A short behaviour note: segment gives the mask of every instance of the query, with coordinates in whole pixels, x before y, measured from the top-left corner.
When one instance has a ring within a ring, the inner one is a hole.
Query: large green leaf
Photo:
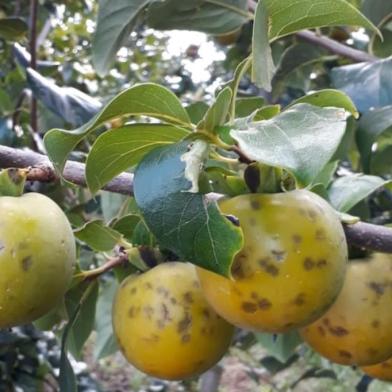
[[[108,71],[115,58],[117,52],[128,37],[134,25],[135,20],[140,12],[152,0],[119,0],[115,1],[107,0],[99,0],[99,8],[98,19],[92,47],[92,58],[96,71],[100,76],[104,76]]]
[[[362,200],[366,198],[376,190],[389,182],[380,177],[357,174],[348,176],[341,177],[332,183],[328,190],[328,193],[331,204],[338,210],[342,212],[347,212]]]
[[[364,27],[376,31],[378,29],[363,15],[353,6],[345,0],[283,0],[279,1],[275,0],[265,0],[266,5],[271,22],[270,39],[275,39],[305,29],[327,26],[332,26],[347,25]]]
[[[269,120],[250,123],[248,130],[232,130],[231,134],[248,157],[257,161],[273,166],[282,167],[293,173],[302,187],[311,183],[331,158],[338,146],[344,134],[346,123],[344,110],[332,108],[321,108],[306,104],[298,104]]]
[[[388,105],[392,105],[392,79],[390,76],[392,72],[392,58],[389,58],[369,63],[360,63],[333,68],[331,72],[331,76],[334,87],[346,93],[353,101],[360,112],[365,112],[372,108],[380,108]]]
[[[189,261],[208,269],[227,276],[230,275],[230,267],[235,254],[243,247],[243,239],[241,229],[221,215],[215,203],[206,199],[202,194],[188,192],[192,184],[185,177],[185,163],[181,158],[188,150],[188,142],[181,142],[176,144],[157,148],[145,156],[139,165],[135,173],[134,184],[134,192],[136,201],[149,228],[156,237],[161,247],[170,249],[179,256],[180,260]]]
[[[14,17],[8,17],[6,18],[0,18],[0,38],[13,41],[17,41],[25,37],[28,31],[28,26],[24,20],[20,18]]]
[[[361,117],[358,130],[356,136],[358,148],[361,154],[361,160],[363,167],[363,169],[366,173],[370,172],[372,156],[372,148],[374,144],[382,135],[390,130],[392,126],[392,106],[387,106],[382,108],[373,110],[366,113]],[[391,142],[392,144],[392,137]]]
[[[148,10],[147,19],[149,25],[154,28],[163,30],[170,29],[177,29],[196,30],[212,34],[221,34],[233,31],[239,28],[250,19],[247,0],[216,0],[212,1],[202,0],[166,0],[162,1],[154,1],[150,6]]]
[[[80,142],[91,132],[111,120],[122,116],[141,115],[157,118],[169,123],[185,126],[190,126],[190,121],[187,113],[176,96],[169,90],[156,84],[150,83],[144,83],[132,87],[120,93],[114,98],[90,121],[81,127],[72,131],[68,131],[59,129],[53,129],[46,134],[44,140],[48,155],[58,170],[62,171],[68,155],[76,146]]]
[[[354,104],[348,95],[340,91],[332,89],[325,89],[315,92],[311,93],[296,100],[290,104],[287,108],[300,103],[307,103],[315,106],[326,107],[337,107],[342,108],[349,112],[357,119],[359,115],[358,112]]]
[[[174,126],[163,124],[134,124],[110,130],[100,135],[94,144],[88,156],[86,164],[86,178],[88,186],[93,193],[97,192],[101,188],[108,182],[117,175],[138,163],[146,153],[159,146],[176,142],[187,136],[190,133],[185,129]]]
[[[272,56],[271,48],[269,44],[269,34],[268,11],[265,0],[260,0],[257,4],[254,19],[252,43],[252,81],[258,86],[270,92],[272,88],[271,83],[275,71],[275,67]]]
[[[74,231],[75,236],[80,240],[88,245],[92,249],[96,251],[111,251],[121,238],[121,234],[115,230],[105,225],[103,221],[99,220],[94,220],[89,222],[88,222],[82,227]]]

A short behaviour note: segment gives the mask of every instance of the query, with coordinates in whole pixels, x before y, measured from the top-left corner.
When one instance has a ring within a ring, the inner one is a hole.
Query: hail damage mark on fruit
[[[274,256],[275,260],[280,262],[286,259],[287,252],[283,250],[271,250],[272,255]]]
[[[304,269],[308,271],[313,269],[315,265],[315,262],[311,259],[313,258],[307,257],[304,260],[303,264],[304,268]]]
[[[318,326],[318,330],[320,334],[320,335],[324,336],[326,335],[326,331],[325,330],[322,326]]]
[[[279,270],[273,263],[269,262],[270,258],[268,257],[261,259],[259,262],[260,267],[268,274],[272,276],[278,276],[279,274]]]
[[[325,241],[326,239],[326,235],[325,230],[321,229],[317,229],[315,233],[315,239],[319,241]]]
[[[305,293],[299,293],[294,299],[292,302],[293,304],[297,306],[301,306],[305,304]]]
[[[376,282],[373,281],[368,283],[368,287],[373,291],[375,292],[377,296],[382,296],[385,292],[385,288],[384,284],[377,282]]]
[[[136,310],[134,306],[131,306],[128,311],[128,316],[131,318],[135,317],[136,313]]]
[[[133,287],[130,291],[130,294],[133,295],[137,293],[137,287]]]
[[[316,268],[322,268],[326,266],[327,264],[327,260],[325,259],[319,259],[317,262],[316,266],[318,267]]]
[[[374,348],[369,348],[365,351],[371,356],[374,356],[378,354],[378,350]]]
[[[257,210],[259,210],[261,208],[261,204],[260,201],[253,199],[251,199],[250,204],[252,209]]]
[[[268,310],[270,307],[271,309],[272,303],[266,298],[261,298],[257,303],[259,309],[264,310]]]
[[[346,359],[350,359],[352,358],[352,354],[349,352],[345,350],[339,350],[338,353],[340,357],[341,355],[341,357]]]
[[[177,327],[177,332],[181,334],[185,333],[191,326],[192,324],[192,319],[191,315],[187,312],[185,312],[184,315],[184,317],[178,322]]]
[[[255,313],[257,310],[257,305],[255,303],[251,302],[244,302],[241,304],[241,308],[242,308],[244,312],[249,313]]]
[[[192,304],[194,301],[192,293],[190,291],[183,293],[183,297],[184,301],[188,304]]]
[[[189,334],[185,334],[181,336],[181,342],[184,343],[188,343],[191,339],[191,335]]]
[[[22,268],[24,271],[28,271],[31,267],[33,263],[33,259],[32,256],[26,256],[21,260],[21,264]]]
[[[144,288],[148,290],[152,290],[153,289],[153,285],[149,282],[145,282],[144,284]]]
[[[374,328],[379,328],[380,324],[380,321],[376,319],[372,321],[371,326]]]
[[[341,326],[329,326],[328,329],[329,332],[333,335],[340,337],[345,336],[349,334],[349,331],[345,328]]]
[[[298,245],[299,244],[301,243],[303,239],[301,235],[299,234],[293,234],[292,237],[293,242]]]
[[[165,298],[169,297],[170,293],[170,291],[166,288],[162,286],[158,286],[156,290],[159,294],[160,294]]]
[[[151,320],[154,314],[154,308],[152,306],[148,305],[147,305],[143,307],[143,312],[148,319]]]

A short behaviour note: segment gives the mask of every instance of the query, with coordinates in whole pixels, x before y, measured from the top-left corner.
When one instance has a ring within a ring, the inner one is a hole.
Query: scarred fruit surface
[[[351,260],[349,263],[345,281],[343,288],[335,303],[322,317],[312,324],[302,329],[301,334],[304,340],[316,351],[333,362],[346,365],[372,365],[386,360],[392,356],[392,256],[384,254],[375,254],[370,258]]]
[[[273,194],[247,194],[224,200],[219,205],[222,213],[237,217],[243,231],[245,240],[243,249],[236,255],[232,268],[233,279],[231,280],[198,267],[198,274],[206,297],[211,306],[223,317],[236,326],[258,331],[275,332],[285,332],[306,325],[321,316],[336,298],[342,286],[346,269],[347,247],[342,226],[335,212],[326,201],[313,193],[303,190],[298,190],[285,193]]]
[[[215,364],[224,354],[230,345],[233,334],[234,328],[214,312],[210,307],[203,296],[194,266],[187,263],[171,262],[159,265],[139,276],[131,276],[124,280],[116,294],[113,310],[113,327],[121,350],[128,361],[140,370],[152,376],[167,379],[182,379],[197,375],[205,371]]]
[[[58,205],[49,198],[41,194],[35,193],[29,193],[19,197],[0,196],[0,328],[6,328],[31,322],[45,314],[60,302],[69,284],[76,256],[75,243],[71,227],[65,215]]]

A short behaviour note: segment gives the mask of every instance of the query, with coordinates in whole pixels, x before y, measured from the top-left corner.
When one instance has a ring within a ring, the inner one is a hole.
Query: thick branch
[[[306,30],[296,33],[296,36],[301,39],[326,49],[332,53],[339,55],[352,60],[355,62],[363,62],[376,61],[378,58],[360,50],[355,49],[347,46],[327,37],[320,35],[318,35],[311,31]],[[248,0],[248,6],[250,11],[254,12],[256,8],[257,2],[253,0]]]
[[[58,179],[52,165],[46,156],[30,151],[10,148],[0,145],[0,168],[25,168],[30,167],[28,179],[33,181],[48,182]],[[347,242],[355,246],[365,248],[370,250],[388,253],[392,253],[392,228],[360,222],[350,225],[344,225],[344,229],[346,234]],[[133,195],[133,176],[127,173],[123,173],[115,178],[103,188],[109,191],[129,195]],[[63,175],[65,179],[77,185],[85,186],[86,184],[84,173],[85,169],[85,165],[81,163],[72,161],[67,161]],[[215,200],[221,196],[216,194],[209,194],[208,197]]]

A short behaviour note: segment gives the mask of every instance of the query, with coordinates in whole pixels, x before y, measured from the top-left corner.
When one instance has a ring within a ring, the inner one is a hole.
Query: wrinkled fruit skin
[[[222,357],[229,347],[234,332],[234,328],[214,312],[209,306],[203,296],[194,266],[187,263],[171,262],[162,264],[137,277],[132,276],[123,281],[116,295],[113,310],[113,327],[121,350],[129,362],[142,371],[152,376],[165,379],[178,380],[190,377],[202,373],[214,365]]]
[[[233,281],[198,267],[198,272],[204,293],[211,306],[223,317],[234,325],[251,330],[278,333],[288,331],[307,324],[321,316],[336,298],[343,284],[347,261],[347,247],[343,230],[338,218],[329,204],[318,196],[308,191],[300,190],[278,194],[249,194],[222,201],[219,205],[222,213],[236,216],[243,231],[245,241],[243,249],[236,255],[232,269]]]
[[[361,370],[366,374],[374,378],[376,378],[385,381],[392,382],[392,360],[390,357],[390,359],[380,363],[374,365],[361,367]]]
[[[316,351],[333,362],[346,365],[372,365],[386,360],[392,356],[392,255],[376,254],[369,259],[352,260],[349,264],[343,289],[332,307],[318,320],[300,331],[303,339]]]
[[[19,197],[0,197],[0,328],[6,328],[31,322],[44,315],[59,303],[65,292],[72,277],[73,265],[76,258],[75,242],[71,227],[65,215],[58,205],[46,196],[36,193],[29,193]]]

